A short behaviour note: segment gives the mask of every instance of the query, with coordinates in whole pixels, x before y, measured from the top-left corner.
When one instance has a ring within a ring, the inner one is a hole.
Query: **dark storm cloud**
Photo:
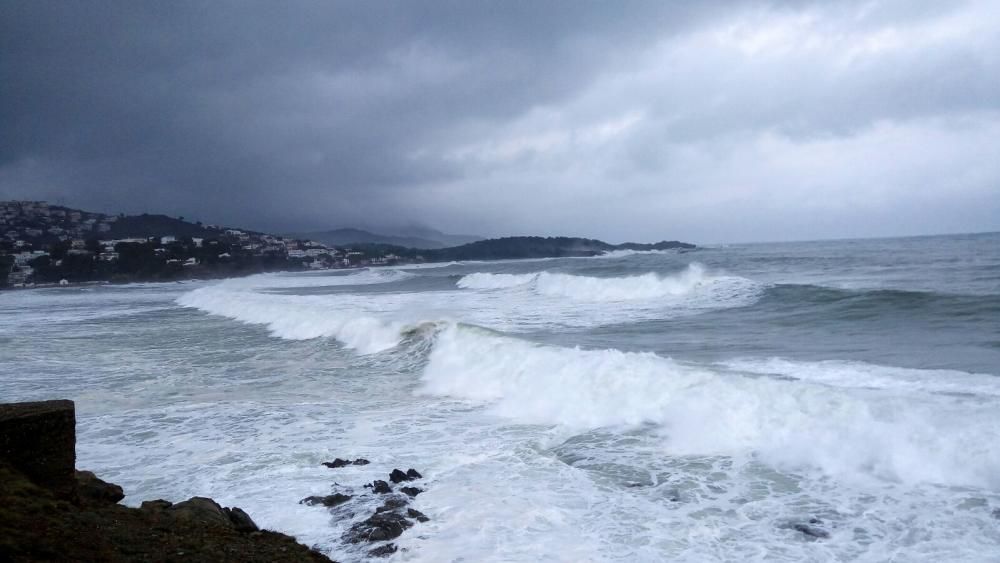
[[[965,171],[966,180],[954,183],[954,166],[968,167],[983,142],[998,141],[997,13],[985,3],[892,2],[827,4],[793,3],[488,3],[470,2],[400,3],[44,2],[6,2],[0,10],[0,198],[42,198],[91,209],[162,212],[258,228],[290,229],[416,221],[489,234],[523,231],[656,239],[668,218],[675,229],[663,235],[704,239],[828,236],[800,216],[814,211],[836,227],[840,213],[864,211],[859,221],[882,226],[887,209],[913,207],[897,230],[913,231],[925,214],[913,192],[929,189],[911,178],[906,166],[916,166],[933,179],[932,194],[958,193],[958,210],[930,230],[989,224],[973,217],[996,193],[997,167]],[[842,172],[881,145],[899,166],[866,161],[867,174]],[[748,226],[718,224],[738,205]],[[948,152],[939,144],[969,143],[968,151]]]

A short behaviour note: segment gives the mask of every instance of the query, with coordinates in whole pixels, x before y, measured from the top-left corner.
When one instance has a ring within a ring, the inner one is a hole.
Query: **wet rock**
[[[120,486],[106,482],[100,479],[93,473],[89,471],[76,471],[75,474],[78,496],[81,502],[85,502],[115,504],[122,500],[125,496],[123,490]]]
[[[370,486],[374,493],[381,494],[387,494],[393,492],[390,486],[387,482],[380,480],[375,480],[370,485],[366,485],[366,487]]]
[[[355,524],[345,533],[344,538],[348,543],[373,542],[390,540],[400,536],[404,530],[411,527],[412,523],[403,516],[395,512],[379,512],[365,520]]]
[[[416,487],[402,487],[399,491],[411,497],[416,497],[419,493],[425,492],[421,489]]]
[[[324,462],[321,464],[329,468],[337,468],[344,467],[350,465],[355,465],[359,466],[368,465],[370,462],[366,459],[360,458],[353,460],[349,460],[338,458],[331,462]]]
[[[417,510],[410,508],[407,511],[407,517],[415,519],[419,522],[423,523],[429,521],[429,517]]]
[[[398,548],[394,544],[390,543],[368,551],[368,556],[373,557],[386,557],[395,553]]]
[[[422,478],[422,475],[414,469],[410,468],[405,473],[398,469],[394,469],[390,474],[390,480],[394,483],[398,483]]]
[[[328,507],[334,507],[344,503],[350,500],[352,496],[339,493],[325,496],[309,496],[299,501],[300,504],[305,504],[311,506],[320,505]]]
[[[819,539],[825,539],[830,537],[829,532],[814,525],[802,523],[797,523],[792,525],[792,529],[812,538]]]
[[[249,515],[244,511],[236,506],[231,508],[224,508],[223,510],[233,525],[234,529],[239,532],[248,533],[259,531],[258,527]]]
[[[220,505],[210,498],[200,497],[192,497],[191,499],[175,504],[166,510],[176,520],[205,526],[226,527],[233,527],[232,522]]]
[[[405,507],[408,503],[408,498],[400,496],[396,496],[388,499],[381,506],[376,509],[376,513],[378,513],[396,510]]]

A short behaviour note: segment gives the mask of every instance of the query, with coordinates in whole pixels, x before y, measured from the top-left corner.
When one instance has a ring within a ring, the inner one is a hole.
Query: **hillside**
[[[383,244],[375,244],[361,245],[369,252],[391,253],[409,259],[421,258],[426,261],[437,262],[472,260],[488,260],[594,256],[617,250],[627,250],[646,251],[680,249],[693,249],[696,245],[675,241],[663,241],[656,243],[626,243],[615,245],[600,240],[572,237],[517,236],[483,240],[448,248],[423,250]]]
[[[385,235],[370,232],[365,230],[352,228],[345,228],[326,231],[291,234],[295,238],[314,241],[329,245],[338,246],[361,244],[378,244],[420,249],[437,249],[449,246],[448,242],[417,237]]]

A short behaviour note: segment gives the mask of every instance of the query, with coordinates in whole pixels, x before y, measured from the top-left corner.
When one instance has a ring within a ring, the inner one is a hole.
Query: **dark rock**
[[[830,537],[829,532],[821,528],[811,525],[803,523],[797,523],[792,526],[793,529],[802,533],[807,536],[817,539],[825,539]]]
[[[89,502],[115,504],[122,500],[125,496],[123,490],[120,486],[106,482],[96,477],[95,474],[89,471],[76,471],[75,475],[78,495],[81,502]]]
[[[381,512],[375,514],[363,521],[355,524],[345,533],[344,540],[350,543],[359,543],[365,541],[370,542],[391,540],[401,535],[404,530],[412,526],[411,522],[401,515],[395,512]]]
[[[235,530],[244,533],[258,532],[259,528],[248,514],[238,507],[233,507],[231,508],[223,508],[224,512],[233,524]]]
[[[321,505],[328,507],[334,507],[344,503],[350,500],[352,496],[339,493],[325,496],[309,496],[298,502],[301,504],[305,504],[310,506]]]
[[[368,551],[368,555],[371,557],[386,557],[393,554],[398,550],[395,544],[390,543]]]
[[[403,493],[411,497],[416,497],[419,493],[425,492],[421,489],[416,487],[403,487],[399,490]]]
[[[75,455],[75,406],[71,400],[0,404],[0,457],[38,486],[51,491],[58,499],[76,500]]]
[[[380,480],[376,480],[370,485],[374,493],[383,494],[387,494],[393,492],[390,486],[387,482]]]
[[[174,503],[160,499],[156,499],[158,500],[145,501],[141,503],[140,508],[142,510],[152,511],[165,510],[171,507]]]
[[[406,475],[410,480],[423,478],[422,477],[422,475],[414,469],[412,468],[411,468],[407,470]]]
[[[415,519],[419,522],[423,523],[429,521],[429,517],[417,510],[410,508],[407,511],[407,516],[411,518]]]
[[[331,462],[324,462],[321,464],[329,468],[337,468],[344,467],[350,465],[355,465],[359,466],[368,465],[370,462],[366,459],[360,458],[353,460],[349,460],[338,458]]]
[[[396,510],[405,507],[408,503],[407,497],[397,496],[387,499],[383,504],[383,505],[376,509],[376,513],[378,513]]]
[[[192,497],[191,499],[175,504],[166,510],[177,520],[208,526],[233,527],[233,523],[220,505],[210,498],[200,497]]]
[[[399,484],[398,483],[411,480],[406,473],[398,469],[394,469],[389,476],[389,480],[393,483]]]

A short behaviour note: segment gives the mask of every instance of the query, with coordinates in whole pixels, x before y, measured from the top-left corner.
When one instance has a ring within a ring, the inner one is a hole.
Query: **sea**
[[[598,257],[434,264],[260,275],[226,280],[38,289],[0,293],[0,402],[72,398],[78,411],[77,465],[125,488],[125,504],[206,496],[247,511],[260,526],[288,533],[339,561],[364,561],[373,546],[345,543],[343,534],[381,503],[365,485],[397,468],[421,472],[412,506],[430,517],[397,537],[391,561],[438,562],[519,561],[1000,561],[1000,233],[909,238],[719,245],[659,252],[613,252]],[[305,496],[351,494],[352,500],[334,509],[298,503]],[[320,465],[337,457],[369,459],[370,464],[332,469]]]

